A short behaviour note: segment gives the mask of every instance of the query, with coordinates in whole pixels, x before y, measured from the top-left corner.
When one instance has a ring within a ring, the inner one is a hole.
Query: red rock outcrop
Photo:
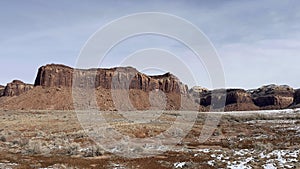
[[[268,85],[266,86],[262,86],[262,87],[255,90],[250,91],[252,98],[255,104],[256,105],[260,107],[262,109],[282,109],[287,108],[293,103],[294,97],[294,89],[288,86],[284,85],[279,86],[275,85]]]
[[[43,66],[38,69],[38,73],[36,78],[35,81],[34,86],[40,86],[49,87],[62,86],[71,87],[72,85],[72,79],[73,69],[70,67],[62,65],[58,65],[53,64],[49,65]]]
[[[72,87],[73,84],[75,88],[76,87],[101,87],[105,89],[139,89],[145,91],[151,91],[157,89],[159,89],[167,93],[180,93],[187,94],[187,86],[183,85],[178,78],[171,74],[167,73],[163,75],[153,76],[148,76],[144,74],[139,72],[135,69],[131,67],[122,67],[107,69],[74,69],[67,66],[54,64],[50,64],[39,68],[37,76],[34,85],[36,86],[53,87],[57,87],[61,86],[66,87]]]
[[[225,106],[225,111],[234,111],[253,110],[257,110],[259,109],[253,102],[250,94],[246,91],[242,89],[227,89],[225,90],[221,90],[205,91],[201,92],[199,96],[200,104],[201,105],[206,107],[211,106],[212,95],[217,98],[216,101],[221,103],[216,103],[214,104],[219,104],[221,106]],[[221,98],[226,96],[226,99],[221,100]]]
[[[86,100],[87,92],[94,92],[87,89],[95,88],[98,106],[103,110],[113,110],[122,108],[122,110],[133,110],[135,109],[144,110],[154,106],[158,106],[158,100],[151,100],[149,97],[158,92],[161,91],[165,94],[166,104],[163,108],[170,110],[171,109],[192,109],[197,110],[197,105],[191,100],[182,98],[186,96],[188,89],[186,85],[182,84],[178,78],[169,73],[163,74],[164,75],[149,76],[139,72],[135,68],[129,67],[119,67],[107,69],[100,68],[94,69],[75,69],[67,66],[55,64],[50,64],[45,66],[40,67],[37,74],[34,85],[39,88],[41,87],[45,89],[53,88],[64,89],[69,96],[69,100],[73,100],[71,93],[79,95],[74,103],[77,108],[83,107],[89,104],[89,102],[85,103],[79,101]],[[55,107],[67,107],[69,110],[73,107],[60,105]],[[51,92],[57,93],[60,91],[52,90]],[[129,94],[129,101],[121,99],[128,99],[127,94]],[[157,105],[150,104],[150,102],[157,103]],[[127,93],[124,94],[124,91],[130,91]],[[182,100],[184,100],[184,104],[182,104]]]
[[[3,96],[4,92],[5,86],[0,85],[0,97]]]
[[[242,89],[229,89],[227,90],[226,101],[226,105],[225,110],[228,111],[237,111],[253,110],[257,110],[260,108],[256,106],[252,100],[252,98],[250,94],[246,91]]]
[[[192,87],[191,90],[190,88],[188,92],[189,92],[190,97],[192,97],[196,103],[200,104],[200,98],[201,100],[200,96],[204,93],[207,93],[209,90],[206,88],[204,88],[199,86],[196,86]]]
[[[88,97],[91,93],[88,93],[86,89],[95,88],[93,91],[96,95],[97,103],[101,110],[116,110],[120,107],[130,111],[132,106],[136,109],[140,110],[163,108],[170,110],[194,110],[207,111],[211,110],[216,111],[222,110],[229,111],[254,110],[263,109],[279,109],[300,107],[300,89],[296,90],[288,86],[284,86],[268,85],[254,90],[232,89],[224,89],[210,90],[200,87],[195,87],[189,90],[187,86],[181,83],[179,79],[170,73],[154,76],[149,76],[139,72],[135,69],[131,67],[119,67],[108,69],[74,69],[67,66],[56,64],[49,64],[39,68],[34,85],[26,84],[21,81],[15,80],[9,84],[4,88],[0,86],[0,92],[1,96],[19,96],[12,99],[5,97],[1,97],[0,107],[10,109],[74,109],[74,106],[84,107],[90,104]],[[87,102],[74,102],[74,94],[79,98]],[[125,105],[124,99],[130,99]],[[152,97],[159,100],[151,100]],[[73,89],[79,91],[77,94]],[[120,105],[116,104],[118,100]]]
[[[25,84],[25,83],[19,80],[14,80],[10,83],[8,83],[3,92],[3,96],[17,96],[32,89],[33,87],[33,85],[29,84]]]

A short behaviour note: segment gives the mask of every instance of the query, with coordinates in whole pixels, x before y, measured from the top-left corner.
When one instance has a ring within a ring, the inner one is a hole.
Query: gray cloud
[[[0,79],[0,83],[4,84],[15,78],[19,78],[28,82],[32,83],[38,66],[47,63],[62,63],[73,66],[75,62],[80,49],[87,39],[100,27],[114,19],[132,13],[153,11],[170,13],[184,18],[196,25],[208,36],[218,51],[223,64],[228,87],[242,87],[253,88],[263,84],[272,83],[288,84],[294,87],[300,87],[297,77],[300,50],[299,46],[300,38],[300,3],[296,1],[263,0],[259,1],[213,1],[209,2],[193,1],[153,1],[149,2],[133,1],[92,1],[84,2],[75,0],[57,1],[44,1],[38,0],[26,1],[1,1],[0,10],[0,19],[1,23],[0,32],[0,56],[4,64],[0,68],[0,72],[5,72]],[[116,65],[120,57],[145,47],[160,47],[173,52],[191,65],[191,69],[197,73],[197,84],[210,87],[210,82],[203,65],[194,65],[193,54],[181,44],[164,38],[154,38],[146,37],[122,43],[112,54],[106,62],[106,66]],[[19,68],[11,71],[11,67]]]

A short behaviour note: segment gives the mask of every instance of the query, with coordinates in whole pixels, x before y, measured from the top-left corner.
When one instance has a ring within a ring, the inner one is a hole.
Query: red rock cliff
[[[52,87],[57,86],[72,87],[73,84],[76,87],[101,87],[107,89],[140,89],[145,91],[149,91],[159,89],[167,93],[187,93],[187,86],[182,84],[177,77],[169,73],[163,75],[153,76],[148,76],[144,74],[139,72],[135,69],[131,67],[122,67],[107,69],[74,69],[70,67],[62,65],[54,64],[50,64],[39,68],[37,76],[35,82],[34,86],[39,86]],[[93,83],[96,86],[92,86]]]
[[[31,84],[26,84],[23,82],[19,80],[15,80],[10,83],[8,83],[4,89],[3,94],[3,96],[17,96],[33,88],[33,85]]]

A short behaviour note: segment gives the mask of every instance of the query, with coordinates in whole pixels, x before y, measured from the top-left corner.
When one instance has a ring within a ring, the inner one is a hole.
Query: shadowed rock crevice
[[[294,103],[296,104],[300,104],[300,89],[296,89],[298,90],[295,90],[294,99]]]

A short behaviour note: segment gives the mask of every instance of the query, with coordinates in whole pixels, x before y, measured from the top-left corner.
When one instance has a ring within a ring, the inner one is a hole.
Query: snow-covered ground
[[[219,112],[208,112],[211,114],[222,114],[226,115],[224,114],[236,115],[240,114],[244,115],[251,114],[251,115],[256,114],[266,114],[264,115],[268,114],[272,115],[285,114],[300,114],[300,108],[296,108],[298,109],[290,109],[274,110],[261,110],[245,111],[235,111]],[[207,113],[205,112],[199,112],[202,113]]]
[[[226,165],[226,168],[233,169],[249,169],[253,168],[253,164],[261,165],[264,169],[289,168],[296,168],[296,164],[299,164],[300,150],[274,150],[270,152],[263,151],[261,152],[254,150],[244,149],[240,149],[242,150],[232,150],[231,152],[227,152],[222,154],[221,151],[219,151],[213,150],[209,152],[213,153],[209,156],[213,159],[207,162],[210,166],[214,166],[222,164],[222,163]],[[202,156],[198,154],[197,154],[197,156]]]

